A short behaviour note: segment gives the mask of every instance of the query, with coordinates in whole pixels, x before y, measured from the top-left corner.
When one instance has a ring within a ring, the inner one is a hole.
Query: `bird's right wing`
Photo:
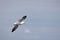
[[[13,33],[18,27],[18,26],[19,25],[15,24],[12,30]]]
[[[17,21],[21,22],[26,19],[27,16],[23,16],[22,18]]]

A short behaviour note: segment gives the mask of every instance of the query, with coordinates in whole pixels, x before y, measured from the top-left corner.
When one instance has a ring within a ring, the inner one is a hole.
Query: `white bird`
[[[12,32],[14,32],[18,27],[20,25],[24,24],[24,21],[22,20],[25,20],[27,16],[24,16],[16,22],[14,24],[14,28],[13,26]]]

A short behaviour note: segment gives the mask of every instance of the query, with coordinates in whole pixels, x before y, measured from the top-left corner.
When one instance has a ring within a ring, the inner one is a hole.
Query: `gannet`
[[[24,24],[24,20],[25,20],[27,16],[23,16],[23,17],[13,24],[13,27],[11,32],[14,32],[18,27],[20,25]]]

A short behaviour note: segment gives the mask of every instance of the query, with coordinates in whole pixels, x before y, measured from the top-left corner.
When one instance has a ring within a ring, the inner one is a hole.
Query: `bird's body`
[[[25,22],[24,21],[20,22],[18,22],[18,21],[13,24],[15,25],[16,24],[21,25]]]
[[[24,16],[16,22],[14,24],[14,28],[13,26],[12,32],[14,32],[18,27],[20,25],[24,24],[24,21],[22,20],[25,20],[27,16]]]

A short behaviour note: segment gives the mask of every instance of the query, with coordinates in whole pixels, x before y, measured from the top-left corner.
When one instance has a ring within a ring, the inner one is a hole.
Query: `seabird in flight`
[[[16,22],[14,24],[14,28],[13,26],[12,32],[14,32],[18,27],[20,25],[24,24],[24,20],[25,20],[27,16],[24,16]]]

